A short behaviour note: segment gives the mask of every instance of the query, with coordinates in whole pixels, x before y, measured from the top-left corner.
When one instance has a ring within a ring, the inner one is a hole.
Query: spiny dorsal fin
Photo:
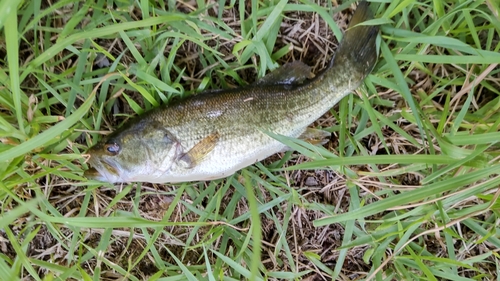
[[[297,85],[302,83],[306,79],[310,79],[314,77],[310,67],[304,63],[300,61],[293,61],[295,62],[288,63],[275,70],[258,80],[254,85]]]

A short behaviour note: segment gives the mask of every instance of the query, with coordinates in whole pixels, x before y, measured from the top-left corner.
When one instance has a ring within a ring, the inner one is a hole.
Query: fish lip
[[[116,167],[110,163],[107,159],[102,159],[99,157],[91,156],[89,160],[90,168],[84,172],[84,176],[89,179],[92,179],[111,183],[119,181],[120,178]]]
[[[83,175],[84,175],[85,178],[93,180],[103,181],[107,181],[107,180],[97,169],[93,168],[88,168],[90,169],[85,170]]]

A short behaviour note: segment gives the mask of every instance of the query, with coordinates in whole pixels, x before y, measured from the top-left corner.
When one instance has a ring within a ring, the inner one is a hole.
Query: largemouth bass
[[[356,25],[372,18],[367,2],[361,2],[356,11],[336,53],[328,68],[315,77],[311,77],[310,68],[301,62],[288,63],[267,75],[252,85],[240,88],[205,92],[152,110],[128,122],[121,128],[102,140],[88,151],[91,168],[84,173],[86,177],[108,182],[134,182],[169,183],[217,179],[229,176],[241,169],[262,160],[275,153],[285,150],[286,146],[268,135],[266,131],[291,137],[298,138],[309,133],[307,127],[360,85],[373,68],[377,58],[376,41],[378,30],[375,26]]]

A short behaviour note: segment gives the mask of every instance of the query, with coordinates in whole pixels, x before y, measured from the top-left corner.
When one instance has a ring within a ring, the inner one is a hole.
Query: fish
[[[293,138],[306,139],[320,137],[325,132],[307,127],[327,112],[344,97],[358,88],[375,66],[378,56],[377,42],[378,27],[359,24],[373,18],[367,2],[361,1],[357,8],[334,56],[326,69],[316,75],[312,75],[310,67],[299,61],[288,63],[271,72],[253,84],[238,88],[207,91],[158,107],[130,120],[88,150],[90,168],[83,173],[89,179],[112,183],[127,182],[172,183],[214,180],[230,176],[239,170],[287,149],[286,145],[269,136],[269,132]]]

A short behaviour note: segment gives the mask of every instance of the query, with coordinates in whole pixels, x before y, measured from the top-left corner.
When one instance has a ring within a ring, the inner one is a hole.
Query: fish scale
[[[229,176],[240,169],[253,164],[275,153],[286,149],[285,145],[267,135],[266,131],[298,139],[306,130],[309,125],[320,117],[348,94],[357,88],[371,71],[377,59],[376,40],[378,29],[372,26],[354,25],[372,18],[367,2],[360,2],[338,50],[329,67],[311,80],[310,68],[299,62],[290,63],[269,74],[252,85],[242,88],[205,92],[152,110],[132,120],[100,142],[89,150],[91,169],[85,172],[87,177],[110,182],[127,182],[138,181],[158,183],[169,183],[217,179]]]

